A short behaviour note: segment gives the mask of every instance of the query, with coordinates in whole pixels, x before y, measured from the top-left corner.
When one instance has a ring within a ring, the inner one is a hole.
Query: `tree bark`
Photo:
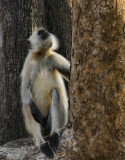
[[[32,0],[32,4],[31,8],[32,12],[31,11],[32,26],[32,31],[33,31],[37,28],[43,26],[45,26],[45,7],[44,0]]]
[[[3,143],[11,139],[15,139],[19,137],[21,137],[25,135],[24,127],[23,123],[21,110],[20,89],[20,77],[19,79],[20,72],[22,68],[23,60],[27,53],[27,44],[26,42],[27,38],[31,32],[31,17],[30,19],[31,5],[30,0],[23,1],[23,0],[17,1],[19,0],[10,0],[6,1],[2,0],[0,2],[0,57],[0,76],[1,74],[0,81],[0,143]]]
[[[45,0],[45,22],[46,26],[50,32],[54,33],[58,38],[60,43],[60,47],[58,52],[62,55],[66,57],[70,60],[71,52],[71,44],[72,38],[71,40],[72,28],[71,13],[70,8],[66,0],[60,0],[54,1],[56,0],[51,0],[51,3],[50,0]]]
[[[107,0],[98,0],[94,1],[88,0],[72,0],[72,45],[73,53],[72,51],[71,65],[70,96],[70,120],[72,124],[72,128],[74,133],[73,138],[74,144],[67,153],[68,158],[72,160],[121,160],[125,159],[125,106],[124,108],[125,102],[125,56],[124,52],[125,46],[125,42],[124,38],[125,34],[125,8],[124,10],[125,2],[122,0],[119,1],[115,0],[111,1]]]

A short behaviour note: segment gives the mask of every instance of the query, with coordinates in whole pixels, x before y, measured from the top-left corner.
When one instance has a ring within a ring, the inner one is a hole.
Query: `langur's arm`
[[[67,81],[69,81],[70,73],[70,63],[67,59],[60,55],[55,53],[56,54],[51,55],[50,57],[51,61],[50,59],[51,62],[50,62],[52,66],[53,69],[57,69],[63,76]]]
[[[30,92],[33,81],[36,74],[37,73],[33,73],[33,67],[31,66],[28,67],[27,65],[23,70],[22,74],[22,78],[21,91],[21,95],[23,103],[28,104],[30,108],[32,115],[35,121],[41,124],[42,126],[44,122],[42,121],[46,119],[41,115],[41,114],[37,107],[32,98],[31,92]]]

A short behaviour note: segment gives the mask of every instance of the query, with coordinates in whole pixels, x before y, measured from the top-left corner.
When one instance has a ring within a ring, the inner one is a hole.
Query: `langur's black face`
[[[42,29],[43,30],[39,30],[38,33],[38,34],[42,40],[44,40],[48,38],[49,34],[48,32]]]
[[[52,48],[54,49],[57,48],[58,44],[58,41],[57,41],[55,36],[52,34],[48,32],[48,31],[41,27],[42,28],[39,28],[33,32],[33,34],[29,37],[28,41],[30,42],[29,49],[33,52],[38,52],[43,48],[47,50],[47,49]]]

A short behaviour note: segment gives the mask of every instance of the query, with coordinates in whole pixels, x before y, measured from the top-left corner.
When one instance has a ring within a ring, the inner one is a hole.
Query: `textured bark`
[[[60,46],[60,48],[58,52],[69,59],[70,61],[71,49],[71,37],[72,29],[71,14],[70,9],[68,5],[66,0],[51,0],[51,3],[50,0],[45,0],[45,23],[47,28],[59,38]]]
[[[32,0],[32,7],[31,5],[32,11],[31,15],[32,23],[32,31],[33,31],[37,28],[43,26],[45,26],[45,7],[44,0]]]
[[[125,48],[125,42],[124,38],[125,34],[125,6],[125,1],[121,0],[117,1],[118,0],[109,1],[111,0],[98,0],[94,1],[90,0],[72,0],[72,31],[73,29],[72,38],[72,47],[73,51],[71,61],[72,65],[71,69],[70,92],[70,119],[74,133],[74,139],[76,143],[67,153],[68,159],[77,160],[121,160],[125,159],[125,90],[125,56],[124,52]]]
[[[0,49],[1,47],[0,54],[0,107],[0,143],[3,143],[11,139],[14,139],[19,137],[24,136],[24,129],[22,124],[23,120],[22,119],[20,95],[20,80],[19,76],[22,66],[25,55],[26,57],[27,50],[27,46],[26,40],[31,30],[31,26],[30,11],[31,8],[29,0],[23,1],[24,0],[17,1],[19,0],[10,0],[6,1],[2,0],[0,2],[0,40]]]

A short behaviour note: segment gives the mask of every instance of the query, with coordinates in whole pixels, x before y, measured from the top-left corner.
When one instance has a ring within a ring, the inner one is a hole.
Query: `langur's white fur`
[[[38,40],[37,32],[42,29],[43,29],[45,28],[41,27],[39,28],[35,31],[33,33],[29,38],[28,40],[32,43],[33,46],[32,47],[31,51],[34,52],[39,52],[41,48],[41,43],[43,45],[47,42],[45,41],[49,41],[48,40],[44,41],[43,41],[39,39]],[[50,51],[57,50],[59,47],[59,42],[56,36],[50,33],[51,36],[49,37],[50,39],[49,40],[52,41],[52,46],[50,47]]]
[[[22,82],[21,83],[21,94],[23,105],[22,109],[27,130],[33,137],[36,145],[39,147],[40,143],[45,143],[45,141],[42,136],[41,131],[42,129],[39,123],[35,121],[31,113],[29,105],[30,99],[32,98],[41,113],[41,115],[46,116],[49,112],[49,108],[51,111],[52,116],[53,115],[51,123],[52,123],[51,136],[54,132],[58,132],[58,129],[60,129],[57,117],[58,117],[57,112],[52,106],[51,109],[50,108],[51,102],[51,92],[54,87],[58,90],[62,104],[63,104],[66,116],[65,121],[63,127],[67,124],[68,118],[68,98],[64,83],[62,74],[57,70],[55,70],[51,72],[49,71],[48,62],[48,57],[53,55],[55,62],[51,62],[53,63],[57,62],[60,65],[70,68],[70,63],[63,57],[55,52],[53,51],[59,48],[59,44],[57,39],[53,34],[49,33],[49,38],[43,41],[43,40],[38,37],[38,31],[45,28],[40,27],[42,28],[37,29],[30,37],[28,40],[29,40],[32,45],[32,47],[29,51],[29,53],[25,61],[23,69],[21,75]],[[33,83],[30,90],[28,89],[27,88],[29,81],[30,77],[34,77],[33,79]],[[51,41],[52,45],[49,48],[45,50],[44,46],[48,45]],[[41,55],[40,60],[37,56],[37,52],[40,52]],[[42,58],[42,54],[44,55]]]

